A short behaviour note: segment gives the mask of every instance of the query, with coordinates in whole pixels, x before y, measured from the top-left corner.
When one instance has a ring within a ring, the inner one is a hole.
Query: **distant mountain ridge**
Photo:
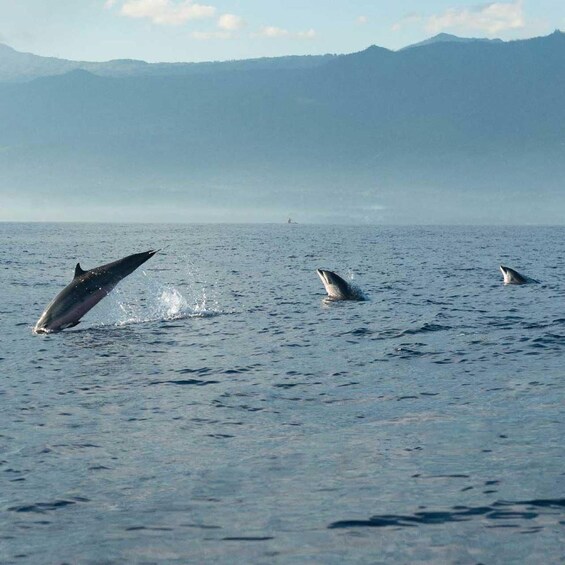
[[[425,46],[438,43],[470,43],[474,42],[495,43],[503,43],[503,40],[496,38],[492,39],[486,38],[466,38],[446,33],[439,33],[439,34],[420,42],[406,46],[402,49],[408,49]]]
[[[219,63],[213,72],[100,76],[84,69],[23,82],[0,82],[0,190],[5,202],[29,202],[43,210],[73,210],[73,219],[87,218],[102,204],[122,219],[142,218],[169,219],[182,212],[182,218],[200,218],[200,213],[230,221],[251,216],[254,209],[262,222],[272,216],[314,221],[412,223],[565,223],[565,65],[565,35],[557,31],[549,36],[511,42],[441,41],[418,48],[391,51],[374,46],[357,53],[330,57],[305,65],[298,61],[274,68],[269,64],[225,69]]]
[[[60,75],[77,70],[83,70],[99,76],[123,77],[128,76],[158,76],[181,75],[251,69],[266,69],[311,68],[332,59],[335,55],[266,57],[262,58],[216,62],[188,63],[179,62],[167,63],[148,63],[141,60],[119,59],[103,62],[76,61],[50,57],[45,57],[32,54],[19,52],[7,45],[0,43],[0,82],[18,82],[27,81],[42,77]]]
[[[0,43],[0,82],[15,82],[26,81],[46,76],[54,76],[77,70],[84,70],[96,75],[117,77],[134,76],[154,76],[179,75],[227,71],[232,70],[313,68],[340,56],[335,54],[270,57],[240,60],[195,63],[183,62],[148,63],[142,60],[126,59],[118,59],[102,62],[77,61],[51,57],[46,57],[18,51],[7,45]],[[503,42],[499,39],[464,38],[444,33],[441,33],[431,38],[404,48],[409,49],[442,42]]]

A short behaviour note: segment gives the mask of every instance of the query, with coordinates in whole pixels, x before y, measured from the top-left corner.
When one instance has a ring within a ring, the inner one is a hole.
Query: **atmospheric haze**
[[[282,222],[289,216],[300,222],[419,224],[563,224],[565,216],[565,65],[565,34],[557,31],[549,36],[515,41],[464,40],[444,34],[396,52],[375,46],[347,55],[266,58],[220,63],[150,64],[140,61],[80,62],[41,57],[0,47],[0,220],[191,222]]]

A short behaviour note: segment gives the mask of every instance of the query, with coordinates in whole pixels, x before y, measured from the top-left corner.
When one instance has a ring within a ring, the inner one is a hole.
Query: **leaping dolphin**
[[[540,283],[536,280],[522,275],[513,269],[505,266],[500,265],[500,271],[502,272],[504,279],[504,284],[516,284],[518,285],[532,283]]]
[[[117,284],[155,254],[157,250],[150,250],[145,252],[134,254],[113,262],[85,271],[77,262],[73,280],[49,304],[34,327],[34,333],[48,333],[60,331],[78,325],[82,317],[107,295],[108,295]]]
[[[367,300],[363,293],[359,289],[347,282],[337,274],[331,271],[322,269],[317,269],[317,273],[321,280],[330,299],[333,300]]]

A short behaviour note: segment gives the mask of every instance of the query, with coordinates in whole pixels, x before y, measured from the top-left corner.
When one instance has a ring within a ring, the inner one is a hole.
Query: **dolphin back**
[[[118,282],[136,270],[140,266],[157,253],[157,250],[149,250],[149,251],[133,254],[118,260],[95,268],[88,271],[83,271],[83,276],[91,273],[100,275],[105,273],[113,277],[117,278],[116,283]]]
[[[366,298],[360,289],[344,280],[342,277],[331,271],[323,269],[317,269],[317,273],[323,284],[330,300],[365,300]]]
[[[517,271],[509,267],[504,266],[500,264],[500,270],[502,273],[504,279],[503,281],[505,285],[511,284],[522,285],[522,284],[537,283],[539,284],[539,281],[521,274]]]

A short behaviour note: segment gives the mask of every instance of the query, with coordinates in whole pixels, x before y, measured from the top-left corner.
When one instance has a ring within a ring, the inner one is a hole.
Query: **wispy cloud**
[[[234,36],[231,32],[227,31],[207,31],[209,32],[201,31],[195,31],[191,33],[191,37],[197,40],[203,41],[212,40],[228,40],[234,38]]]
[[[309,30],[298,32],[294,35],[299,38],[306,39],[314,39],[316,36],[316,32],[314,29],[310,28]]]
[[[451,8],[442,13],[429,16],[424,16],[420,14],[409,14],[393,25],[393,30],[397,31],[408,25],[416,23],[422,23],[427,31],[434,34],[447,30],[467,30],[479,31],[492,35],[506,30],[522,28],[526,26],[522,0],[514,0],[510,2],[494,2],[459,8]]]
[[[412,24],[421,22],[425,19],[422,15],[418,13],[413,12],[408,14],[407,14],[393,25],[392,28],[393,31],[399,31],[403,28],[408,26]]]
[[[358,16],[356,20],[357,24],[362,25],[366,24],[368,21],[368,20],[367,16],[363,15],[359,16]]]
[[[260,34],[261,36],[271,38],[278,38],[290,36],[290,32],[288,30],[273,26],[266,26],[261,29]]]
[[[430,17],[426,23],[426,28],[429,32],[434,33],[453,28],[478,30],[493,34],[510,29],[522,28],[526,25],[521,0],[511,2],[496,2],[463,9],[450,9],[442,14]]]
[[[106,9],[110,9],[113,8],[117,1],[118,0],[106,0],[104,4],[104,8]]]
[[[160,25],[181,25],[191,20],[206,19],[214,17],[216,12],[216,7],[196,3],[190,0],[184,0],[175,2],[171,0],[127,0],[122,6],[120,12],[123,16],[141,19],[149,19],[152,23]]]
[[[291,37],[305,39],[312,39],[316,37],[316,33],[314,29],[310,29],[305,31],[297,32],[290,32],[289,30],[273,26],[264,26],[259,33],[259,36],[276,39],[277,38],[286,38]]]
[[[220,29],[230,31],[236,31],[241,29],[245,27],[246,23],[242,17],[232,14],[224,14],[219,17],[217,24]]]
[[[195,39],[203,41],[210,40],[227,40],[236,38],[238,36],[237,32],[245,27],[246,23],[241,17],[231,14],[222,14],[217,21],[217,30],[207,31],[195,31],[190,35]]]

